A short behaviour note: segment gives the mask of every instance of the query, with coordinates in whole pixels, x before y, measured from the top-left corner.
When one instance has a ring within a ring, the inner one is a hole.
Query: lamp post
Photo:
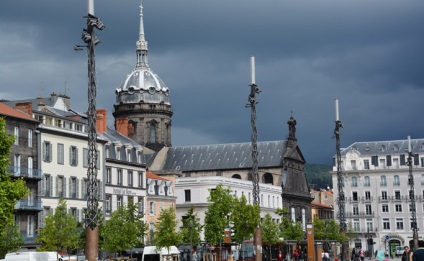
[[[189,222],[190,232],[190,247],[191,245],[190,254],[190,261],[194,261],[191,259],[193,259],[192,254],[193,256],[193,247],[192,232],[193,226],[193,222],[192,218]]]
[[[74,49],[78,51],[85,47],[87,48],[88,64],[88,109],[87,113],[88,123],[88,159],[87,182],[87,213],[85,222],[86,228],[86,242],[85,253],[88,261],[93,261],[97,260],[98,254],[98,216],[99,212],[98,203],[98,196],[97,165],[97,159],[98,157],[97,150],[96,111],[96,83],[95,60],[95,47],[99,42],[99,41],[95,34],[94,29],[103,30],[105,27],[101,20],[94,15],[94,0],[87,0],[87,8],[88,10],[86,18],[87,27],[83,31],[81,38],[86,45],[82,46],[77,45]]]

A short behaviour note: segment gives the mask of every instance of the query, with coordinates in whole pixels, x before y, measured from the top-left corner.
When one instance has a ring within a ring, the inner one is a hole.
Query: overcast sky
[[[335,141],[333,137],[335,116],[334,99],[339,98],[340,118],[344,126],[341,137],[341,146],[345,147],[356,141],[394,140],[412,138],[424,138],[423,104],[424,90],[424,1],[419,0],[214,0],[143,0],[146,39],[149,44],[149,63],[153,71],[158,74],[170,89],[170,97],[174,112],[172,123],[174,145],[251,142],[250,109],[245,107],[250,89],[249,56],[256,56],[256,81],[262,91],[258,96],[257,113],[258,140],[263,141],[287,139],[288,134],[287,122],[292,114],[297,121],[297,136],[299,145],[308,163],[330,164],[335,151]],[[85,26],[86,0],[0,0],[0,98],[13,100],[48,96],[53,92],[70,95],[72,107],[80,111],[87,110],[87,52],[74,52],[73,45],[82,44],[81,31]],[[106,108],[110,115],[115,101],[115,89],[135,67],[136,61],[135,51],[139,28],[139,0],[95,0],[95,13],[106,25],[105,30],[96,32],[101,42],[96,49],[96,64],[98,85],[97,108]],[[108,123],[113,127],[113,118],[109,115]]]

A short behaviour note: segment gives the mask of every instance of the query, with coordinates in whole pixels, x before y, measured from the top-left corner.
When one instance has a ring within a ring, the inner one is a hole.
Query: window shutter
[[[45,219],[44,214],[44,209],[41,211],[40,212],[39,227],[42,228],[44,227],[44,223],[43,225],[44,221],[44,217]]]
[[[52,147],[51,143],[48,143],[48,162],[51,162],[52,160]]]
[[[103,189],[103,182],[102,181],[98,181],[99,187],[99,193],[100,191],[99,199],[102,200],[103,200],[103,192],[104,194]]]
[[[79,198],[79,183],[80,183],[79,179],[76,179],[76,198]]]
[[[81,222],[80,215],[80,209],[77,209],[76,212],[76,220],[77,222]]]
[[[405,156],[406,155],[402,154],[400,156],[400,165],[406,165],[406,161]]]
[[[49,195],[47,196],[52,197],[53,195],[53,177],[50,176],[50,180]],[[47,184],[46,185],[47,187]]]
[[[385,164],[388,166],[392,166],[392,164],[391,155],[387,155],[386,158],[387,163]]]
[[[43,178],[41,182],[39,182],[40,184],[40,191],[42,196],[45,196],[45,191],[46,183],[45,185],[46,181],[46,175],[43,175]]]
[[[419,155],[418,154],[414,154],[414,165],[418,166],[419,164]]]
[[[75,157],[76,166],[78,166],[78,148],[75,148],[76,153],[75,154],[75,155],[76,159]]]
[[[57,176],[55,177],[56,187],[56,194],[54,195],[59,196],[59,187],[58,186],[59,182],[58,184],[59,177]]]
[[[66,191],[67,193],[66,186],[66,179],[67,178],[63,177],[63,196],[65,199],[67,194]]]
[[[73,166],[72,165],[73,156],[72,153],[72,146],[70,146],[69,149],[69,165]]]

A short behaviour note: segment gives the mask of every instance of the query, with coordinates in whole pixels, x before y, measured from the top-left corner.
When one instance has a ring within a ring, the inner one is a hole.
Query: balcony
[[[36,243],[35,240],[39,235],[36,233],[35,233],[31,236],[30,236],[25,233],[21,233],[22,237],[24,241],[24,244],[32,244]]]
[[[15,166],[9,166],[9,172],[15,177],[20,177],[36,179],[41,180],[42,178],[42,171],[38,169],[30,168],[26,168]]]
[[[15,210],[19,210],[36,211],[42,211],[41,200],[19,200],[15,205]]]
[[[354,211],[356,212],[346,212],[345,216],[348,218],[370,218],[375,216],[375,215],[374,211],[370,212],[366,212],[362,211],[358,212]]]

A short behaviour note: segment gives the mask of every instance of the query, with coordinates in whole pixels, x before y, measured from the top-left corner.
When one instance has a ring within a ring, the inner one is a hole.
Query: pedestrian
[[[412,258],[413,254],[410,250],[408,246],[404,246],[404,252],[401,257],[401,261],[412,261]]]
[[[304,251],[300,251],[300,260],[303,261],[305,260],[305,252]]]
[[[352,251],[351,255],[351,259],[352,261],[356,260],[356,248],[353,248]]]
[[[192,260],[190,261],[197,261],[198,259],[197,253],[195,248],[193,248],[192,253]]]
[[[386,259],[385,255],[384,250],[378,250],[376,257],[376,261],[388,261],[390,260]]]
[[[226,261],[234,261],[234,260],[231,250],[228,256],[228,260]]]
[[[322,261],[330,261],[330,257],[328,251],[324,250],[326,251],[323,251],[321,255],[322,257]]]
[[[361,260],[362,261],[364,261],[365,255],[365,253],[363,249],[361,247],[359,251],[359,256]]]
[[[413,252],[413,259],[411,260],[416,261],[423,261],[424,259],[424,241],[419,241],[418,244],[419,248]]]
[[[298,250],[294,250],[293,256],[295,261],[299,261],[299,255],[297,251]]]

